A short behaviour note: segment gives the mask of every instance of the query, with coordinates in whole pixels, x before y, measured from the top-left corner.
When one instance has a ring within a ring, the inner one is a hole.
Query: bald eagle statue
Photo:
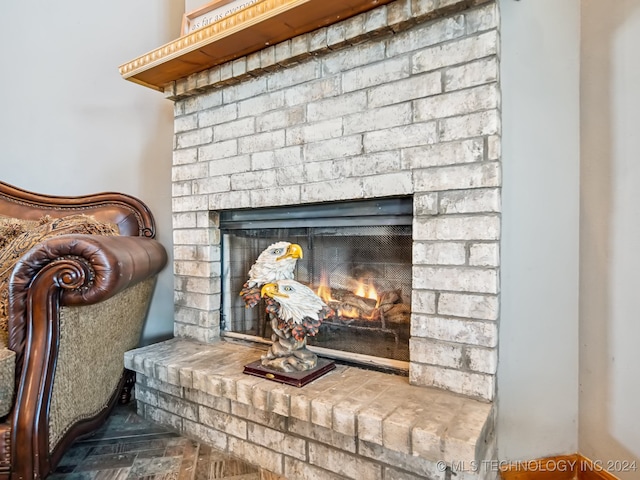
[[[273,344],[262,358],[262,366],[276,370],[285,372],[306,371],[317,366],[317,356],[306,348],[306,337],[316,335],[323,320],[334,312],[308,287],[292,279],[284,279],[265,284],[261,290],[262,296],[267,298],[267,310],[272,320],[273,333],[272,338]]]
[[[265,284],[279,280],[288,279],[293,279],[297,260],[303,257],[302,249],[299,245],[284,241],[273,244],[266,248],[259,256],[249,271],[249,279],[244,284],[240,294],[248,308],[252,308],[259,303],[261,296],[261,287]]]

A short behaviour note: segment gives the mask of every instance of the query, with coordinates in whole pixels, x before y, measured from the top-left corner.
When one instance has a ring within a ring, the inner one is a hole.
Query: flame
[[[355,319],[374,320],[377,315],[377,311],[380,301],[380,297],[375,287],[366,283],[362,280],[358,280],[352,291],[355,295],[376,301],[375,309],[370,315],[366,316],[355,307],[341,308],[336,312],[339,317]],[[317,288],[316,293],[325,303],[336,302],[340,301],[333,298],[327,275],[323,272],[321,276],[320,282]]]

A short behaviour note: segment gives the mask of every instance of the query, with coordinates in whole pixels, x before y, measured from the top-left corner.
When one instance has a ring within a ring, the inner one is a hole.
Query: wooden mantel
[[[266,47],[348,18],[387,3],[392,0],[260,0],[259,2],[167,44],[120,66],[120,74],[127,80],[161,91],[171,82],[260,50]]]

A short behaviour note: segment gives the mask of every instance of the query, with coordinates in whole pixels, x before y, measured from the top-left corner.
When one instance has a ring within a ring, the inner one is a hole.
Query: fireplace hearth
[[[165,96],[175,102],[175,131],[172,182],[176,339],[130,352],[125,365],[138,372],[137,397],[140,413],[290,479],[448,479],[456,475],[467,480],[496,479],[496,471],[455,471],[456,467],[495,459],[495,383],[499,316],[501,212],[499,45],[499,11],[494,0],[396,0],[345,20],[290,39],[166,85]],[[280,239],[300,244],[305,252],[295,274],[337,311],[310,348],[336,357],[337,368],[299,389],[242,373],[244,366],[259,359],[268,348],[269,328],[257,308],[246,310],[238,295],[250,267],[261,250]]]

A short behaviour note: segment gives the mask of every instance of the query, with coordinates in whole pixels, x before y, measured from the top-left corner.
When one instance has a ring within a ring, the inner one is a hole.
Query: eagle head
[[[303,258],[303,252],[300,245],[284,241],[280,241],[271,245],[261,252],[256,261],[249,271],[248,287],[252,287],[257,286],[283,279],[292,279],[295,266],[298,259]]]
[[[306,336],[314,336],[317,332],[323,319],[329,315],[331,311],[327,305],[308,287],[290,278],[269,283],[262,287],[261,293],[262,297],[269,297],[274,305],[273,312],[277,316],[280,326],[291,328],[293,336],[300,340]]]

